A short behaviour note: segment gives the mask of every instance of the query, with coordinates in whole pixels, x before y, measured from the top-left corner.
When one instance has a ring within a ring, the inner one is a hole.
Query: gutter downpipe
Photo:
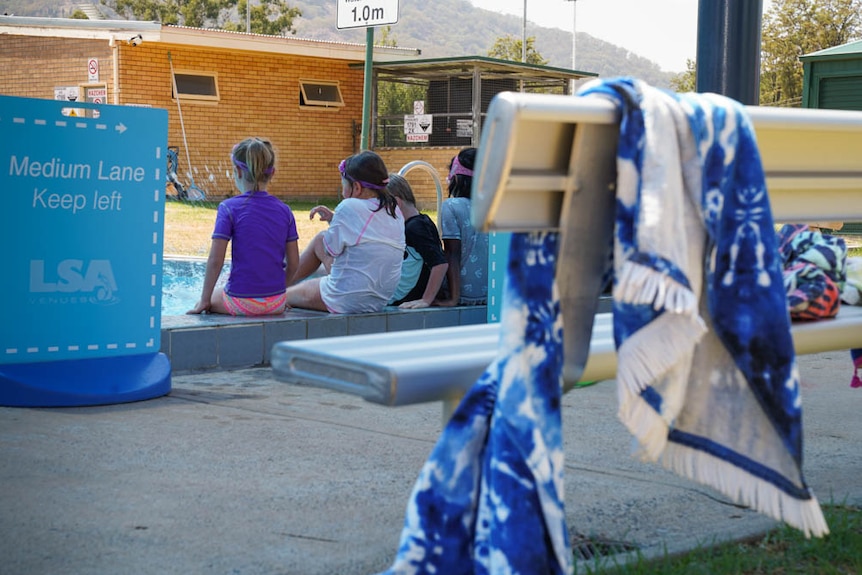
[[[115,36],[111,35],[109,42],[109,45],[112,50],[112,65],[113,87],[113,104],[118,106],[120,102],[119,95],[119,48]]]

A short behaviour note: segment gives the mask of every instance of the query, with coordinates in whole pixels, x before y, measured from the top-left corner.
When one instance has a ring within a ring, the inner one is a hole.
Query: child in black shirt
[[[436,225],[427,215],[419,212],[412,189],[405,178],[397,174],[390,174],[387,189],[396,199],[404,217],[406,246],[404,257],[401,280],[390,305],[396,305],[403,309],[412,309],[428,307],[433,304],[448,270],[448,264],[443,253],[441,241]]]

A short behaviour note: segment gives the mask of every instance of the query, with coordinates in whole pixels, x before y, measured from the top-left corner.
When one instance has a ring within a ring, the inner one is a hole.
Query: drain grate
[[[578,534],[573,535],[571,544],[575,561],[592,561],[601,558],[637,550],[639,547],[632,543],[608,539],[597,536],[589,536]]]

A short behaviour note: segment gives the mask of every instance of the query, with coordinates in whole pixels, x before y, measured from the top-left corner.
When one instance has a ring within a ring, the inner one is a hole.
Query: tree
[[[75,9],[68,18],[73,19],[89,19],[89,17],[83,11],[79,9]]]
[[[803,65],[798,59],[801,55],[844,44],[860,36],[862,32],[862,0],[773,0],[771,8],[764,16],[761,51],[761,70],[760,101],[761,105],[772,105],[797,106],[801,104],[803,80]]]
[[[179,7],[178,3],[184,0],[100,0],[103,4],[113,9],[120,15],[132,20],[157,21],[167,25],[175,25],[180,23],[179,18]]]
[[[251,32],[270,35],[284,35],[288,32],[295,35],[296,31],[293,27],[294,18],[301,17],[302,13],[299,8],[289,6],[285,0],[261,0],[257,6],[252,6],[249,10],[248,0],[238,0],[237,7],[237,12],[240,18],[240,23],[228,22],[222,27],[226,30],[241,31],[246,31],[245,17],[248,9],[249,28]]]
[[[137,20],[157,21],[167,25],[182,25],[194,27],[203,27],[208,25],[228,30],[246,31],[245,18],[248,0],[100,0],[103,4],[110,7],[126,18]],[[273,35],[283,35],[289,32],[294,34],[293,19],[302,15],[299,8],[290,7],[285,0],[259,0],[257,6],[252,6],[250,12],[251,32]]]
[[[522,51],[523,40],[510,35],[497,37],[493,46],[488,52],[488,56],[500,59],[518,62],[522,62],[523,49]],[[527,37],[526,62],[530,64],[541,65],[548,65],[548,60],[542,57],[536,50],[534,45],[535,41],[535,37]]]
[[[670,85],[673,90],[679,92],[694,92],[696,89],[696,64],[695,60],[687,59],[686,64],[686,71],[685,71],[674,76],[670,81]]]

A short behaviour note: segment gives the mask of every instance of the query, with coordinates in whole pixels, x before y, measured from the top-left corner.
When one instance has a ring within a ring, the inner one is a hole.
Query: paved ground
[[[48,409],[0,408],[0,574],[70,574],[369,574],[385,569],[394,557],[408,493],[441,428],[441,405],[433,404],[392,409],[376,406],[354,397],[322,390],[292,386],[274,380],[269,368],[175,376],[169,396],[144,402],[102,407]],[[605,382],[565,395],[566,503],[571,533],[635,544],[646,554],[681,550],[720,539],[743,537],[771,528],[775,522],[731,504],[717,493],[630,457],[631,438],[615,418],[615,384]],[[846,352],[801,357],[805,416],[805,468],[808,481],[820,499],[862,503],[862,390],[849,389],[850,361]]]

